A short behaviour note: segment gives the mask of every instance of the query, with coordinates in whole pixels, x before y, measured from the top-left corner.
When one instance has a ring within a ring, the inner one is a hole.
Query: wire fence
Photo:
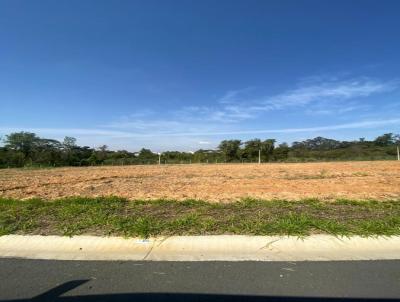
[[[0,166],[0,169],[22,168],[23,169],[43,169],[67,167],[99,167],[122,166],[148,166],[152,165],[154,166],[177,165],[224,165],[233,164],[238,165],[243,164],[267,164],[290,163],[308,163],[331,162],[361,161],[391,161],[398,160],[397,155],[396,157],[390,156],[371,156],[369,157],[363,157],[341,158],[337,159],[329,158],[316,158],[291,158],[284,160],[278,160],[262,161],[259,163],[258,160],[234,160],[232,161],[216,160],[163,160],[159,161],[158,159],[150,160],[132,161],[128,159],[108,160],[107,162],[97,163],[65,165],[57,164],[31,164],[18,167],[14,166]]]

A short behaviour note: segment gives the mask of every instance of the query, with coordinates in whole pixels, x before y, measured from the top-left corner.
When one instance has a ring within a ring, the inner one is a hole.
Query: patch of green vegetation
[[[147,201],[143,200],[131,200],[115,197],[89,198],[72,197],[49,201],[38,199],[20,200],[0,198],[0,235],[11,234],[75,235],[82,234],[133,236],[147,237],[161,235],[245,234],[250,235],[288,235],[305,236],[316,233],[325,233],[337,235],[360,235],[364,236],[383,235],[400,235],[400,200],[383,201],[369,200],[351,200],[339,199],[335,201],[324,201],[316,199],[306,199],[298,201],[276,200],[265,200],[248,198],[232,203],[211,203],[199,200],[187,200],[181,201],[160,199]]]

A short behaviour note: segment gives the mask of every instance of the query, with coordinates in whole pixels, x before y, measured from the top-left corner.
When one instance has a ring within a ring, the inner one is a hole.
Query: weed
[[[51,234],[72,236],[78,234],[114,235],[147,237],[161,235],[239,234],[270,235],[291,235],[304,236],[314,233],[326,233],[338,235],[349,235],[356,234],[364,236],[379,235],[400,235],[400,202],[396,200],[379,202],[374,200],[353,200],[341,199],[331,202],[314,199],[308,199],[297,201],[275,200],[266,200],[247,198],[234,203],[219,204],[196,200],[177,201],[160,199],[147,201],[141,200],[130,201],[119,197],[85,198],[74,197],[50,201],[45,201],[38,199],[26,200],[0,199],[0,235],[17,233],[22,234]]]

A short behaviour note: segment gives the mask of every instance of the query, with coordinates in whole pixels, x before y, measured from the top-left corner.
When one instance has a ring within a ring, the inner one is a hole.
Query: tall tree
[[[263,144],[261,140],[259,139],[251,139],[253,140],[249,140],[244,143],[243,153],[242,153],[244,158],[250,160],[254,160],[258,159],[259,151],[260,150],[264,147],[262,147]]]
[[[76,138],[72,137],[66,136],[63,141],[63,144],[64,148],[70,150],[77,146],[76,143]]]
[[[267,139],[263,141],[261,147],[261,153],[264,159],[264,160],[268,161],[271,159],[274,149],[276,140],[274,139]]]
[[[379,146],[387,146],[395,144],[396,136],[392,133],[387,133],[377,137],[374,141],[375,144]]]
[[[66,136],[64,139],[62,144],[63,148],[63,159],[65,163],[65,164],[74,166],[76,165],[80,165],[81,159],[79,158],[79,154],[78,147],[76,144],[76,139],[73,137]]]
[[[5,147],[15,151],[20,152],[24,155],[25,158],[31,158],[34,152],[40,141],[40,140],[39,136],[38,138],[35,133],[25,132],[19,132],[15,133],[12,133],[8,135],[6,135],[5,143]]]
[[[231,162],[239,159],[240,157],[240,151],[241,141],[239,140],[225,140],[220,143],[218,148],[223,154],[227,162]]]

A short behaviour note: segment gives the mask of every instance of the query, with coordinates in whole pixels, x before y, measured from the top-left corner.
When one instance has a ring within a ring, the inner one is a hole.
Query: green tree
[[[76,138],[72,137],[66,136],[63,141],[63,147],[66,149],[71,150],[75,147],[77,146],[76,143]]]
[[[76,144],[76,140],[75,138],[66,136],[63,141],[62,145],[63,151],[63,156],[62,154],[63,160],[63,164],[70,165],[80,165],[81,158],[80,160],[77,150],[79,148]]]
[[[13,133],[6,135],[5,143],[5,147],[12,150],[17,152],[21,152],[24,156],[25,160],[32,160],[33,153],[34,153],[36,148],[37,148],[40,141],[40,138],[36,136],[36,134],[28,132],[19,132]]]
[[[267,139],[263,141],[259,139],[251,139],[253,140],[246,141],[245,144],[243,151],[243,156],[246,158],[251,160],[258,161],[259,155],[260,152],[261,160],[264,161],[268,161],[271,159],[274,149],[275,139]]]
[[[280,161],[286,161],[289,155],[290,148],[288,144],[284,142],[284,143],[279,144],[279,146],[273,150],[273,156],[275,160]]]
[[[150,150],[148,149],[142,148],[139,152],[138,158],[141,163],[154,163],[158,162],[158,155],[154,153]]]
[[[101,162],[102,162],[107,159],[108,151],[108,146],[106,145],[101,145],[103,146],[99,146],[98,149],[96,156],[97,160]]]
[[[267,139],[263,141],[261,147],[261,155],[262,155],[264,160],[266,161],[270,161],[272,157],[275,145],[276,140],[274,139]]]
[[[224,157],[227,162],[231,162],[240,159],[240,151],[241,141],[239,140],[223,140],[219,145],[218,147],[224,156]]]
[[[259,139],[253,139],[248,141],[247,140],[244,144],[244,147],[242,151],[242,157],[248,160],[254,161],[258,160],[259,152],[262,148],[262,141]]]
[[[395,139],[396,139],[393,133],[387,133],[377,137],[374,141],[375,144],[379,146],[389,146],[395,144]]]
[[[62,164],[62,157],[61,155],[62,145],[59,141],[52,139],[45,139],[39,138],[35,151],[33,160],[33,164],[48,165],[57,165]]]

